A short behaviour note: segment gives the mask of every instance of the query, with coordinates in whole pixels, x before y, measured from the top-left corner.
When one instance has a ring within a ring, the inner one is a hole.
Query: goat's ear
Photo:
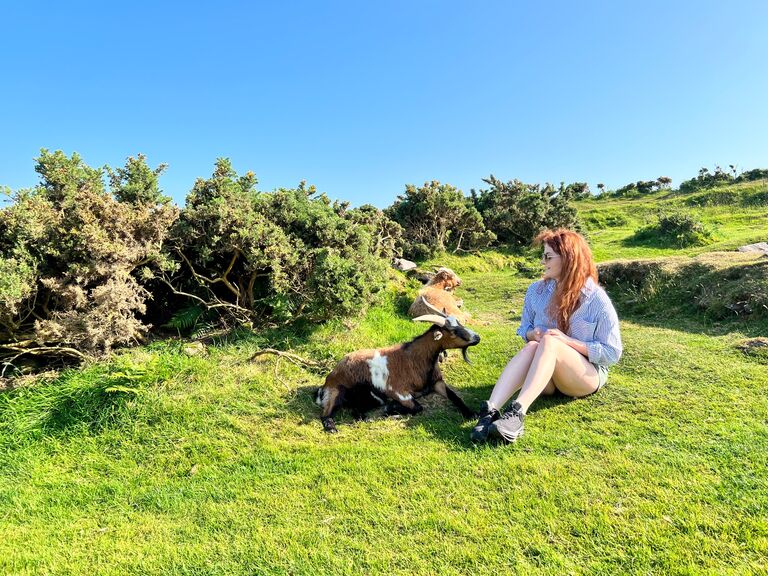
[[[435,341],[436,341],[440,340],[443,336],[443,332],[438,330],[439,331],[435,331],[433,337]]]

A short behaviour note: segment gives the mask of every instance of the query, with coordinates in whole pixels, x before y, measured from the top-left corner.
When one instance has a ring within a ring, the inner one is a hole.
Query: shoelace
[[[504,412],[499,419],[504,420],[510,419],[516,417],[521,419],[522,413],[516,408],[511,407]]]

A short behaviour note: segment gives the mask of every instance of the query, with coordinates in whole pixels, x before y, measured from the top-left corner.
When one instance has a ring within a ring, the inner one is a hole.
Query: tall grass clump
[[[630,241],[634,243],[654,245],[668,247],[681,247],[700,246],[708,244],[714,240],[712,232],[700,221],[690,214],[685,212],[672,212],[670,213],[660,213],[657,217],[656,221],[637,230]]]
[[[764,323],[768,318],[768,260],[752,254],[732,253],[710,253],[691,259],[680,257],[652,260],[606,262],[599,266],[600,282],[605,284],[617,304],[622,310],[636,314],[669,317],[697,318],[707,321],[724,321],[731,320],[739,322]]]

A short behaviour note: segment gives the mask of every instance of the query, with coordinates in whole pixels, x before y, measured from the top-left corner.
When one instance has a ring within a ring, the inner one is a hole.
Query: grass
[[[270,356],[249,362],[253,351],[268,344],[327,362],[354,348],[376,346],[410,338],[424,330],[402,314],[418,285],[401,279],[363,319],[295,330],[242,335],[208,347],[206,355],[188,356],[180,342],[169,340],[124,352],[113,360],[62,373],[0,396],[0,574],[455,574],[478,573],[573,574],[767,574],[768,539],[768,366],[762,358],[739,351],[744,340],[768,329],[762,322],[738,317],[714,320],[661,299],[658,310],[630,306],[621,290],[612,293],[620,308],[625,354],[600,394],[574,401],[559,397],[538,400],[526,421],[527,434],[513,446],[472,446],[468,439],[471,424],[440,398],[428,398],[426,411],[416,417],[355,422],[342,415],[337,436],[323,434],[311,393],[324,376]],[[488,253],[470,256],[448,256],[426,264],[448,264],[463,276],[462,294],[484,341],[473,350],[471,367],[452,354],[445,368],[447,379],[472,406],[486,398],[501,368],[522,344],[514,334],[530,276],[525,260],[508,254]],[[704,219],[722,218],[720,243],[732,242],[731,237],[760,239],[741,209],[719,215],[717,206],[702,208]],[[632,226],[591,232],[593,247],[602,260],[636,256],[621,241]],[[603,207],[637,223],[636,204],[618,201]],[[644,256],[694,255],[699,252],[654,250]]]
[[[768,181],[744,183],[686,195],[674,194],[669,191],[661,191],[636,199],[604,199],[579,202],[579,211],[586,224],[595,258],[600,261],[622,258],[643,258],[678,255],[694,255],[706,252],[732,250],[742,245],[765,240],[766,222],[768,215]],[[682,249],[675,247],[663,248],[653,245],[638,245],[631,239],[638,229],[653,222],[659,211],[669,212],[681,209],[692,214],[713,232],[715,241],[710,244]],[[734,200],[731,204],[698,206],[694,201],[704,196],[717,196],[725,194]]]

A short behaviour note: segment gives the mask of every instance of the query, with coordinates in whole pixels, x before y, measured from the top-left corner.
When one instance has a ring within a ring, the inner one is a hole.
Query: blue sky
[[[151,165],[169,164],[160,186],[181,205],[196,178],[210,175],[216,157],[229,156],[238,172],[255,171],[261,191],[294,186],[304,179],[334,198],[387,207],[408,184],[440,179],[469,192],[491,173],[503,180],[518,178],[528,182],[587,181],[594,190],[599,181],[611,188],[667,174],[677,184],[705,166],[735,164],[743,169],[768,166],[768,2],[649,1],[613,2],[385,1],[371,2],[35,2],[0,3],[0,184],[16,189],[37,183],[33,159],[41,148],[79,153],[89,165],[122,165],[127,156],[143,152]]]

